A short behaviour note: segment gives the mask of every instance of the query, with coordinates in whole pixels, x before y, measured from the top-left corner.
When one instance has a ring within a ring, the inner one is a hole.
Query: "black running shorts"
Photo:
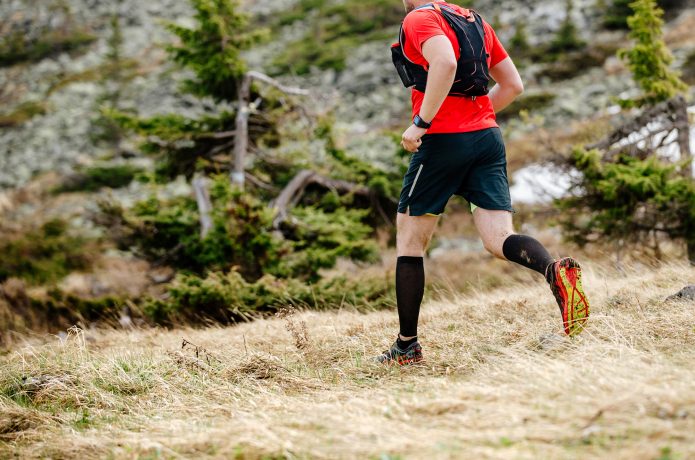
[[[504,210],[513,212],[506,169],[506,154],[500,128],[490,128],[474,132],[424,135],[417,153],[412,156],[409,168],[404,178],[398,209],[398,213],[406,213],[410,208],[410,215],[416,216],[441,214],[452,195],[460,195],[471,204],[471,209],[478,207],[489,210]]]

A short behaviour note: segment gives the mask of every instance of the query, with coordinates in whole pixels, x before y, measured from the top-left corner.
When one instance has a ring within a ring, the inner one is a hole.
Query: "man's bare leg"
[[[511,213],[507,211],[495,211],[476,208],[474,212],[474,221],[486,250],[498,258],[514,262],[536,271],[544,276],[550,287],[560,309],[566,334],[575,335],[583,329],[589,315],[589,304],[581,283],[581,268],[575,260],[569,257],[555,261],[541,243],[529,236],[515,234],[513,230]]]
[[[484,245],[485,249],[497,258],[514,262],[538,272],[547,278],[547,269],[555,261],[541,243],[529,236],[516,234],[513,229],[512,220],[512,213],[508,211],[488,210],[476,208],[473,214],[474,221]]]
[[[477,207],[473,213],[474,222],[486,250],[494,256],[503,260],[507,260],[503,252],[503,246],[506,239],[514,233],[512,221],[512,213],[508,211],[488,210]]]

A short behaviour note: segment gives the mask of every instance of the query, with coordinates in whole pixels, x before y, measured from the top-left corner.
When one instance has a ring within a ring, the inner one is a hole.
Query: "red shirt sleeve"
[[[486,39],[486,47],[490,56],[489,68],[491,68],[508,57],[508,54],[501,43],[494,30],[487,22],[484,22],[484,26]]]
[[[435,36],[442,35],[446,35],[442,15],[434,11],[427,10],[425,11],[414,11],[407,15],[403,23],[403,30],[406,36],[405,51],[407,55],[412,61],[421,65],[428,65],[422,54],[422,45],[429,39]]]

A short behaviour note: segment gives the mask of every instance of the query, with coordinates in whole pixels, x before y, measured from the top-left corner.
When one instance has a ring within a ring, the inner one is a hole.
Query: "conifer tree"
[[[573,51],[583,48],[586,44],[579,36],[577,28],[572,17],[574,8],[574,4],[572,0],[567,0],[566,5],[566,15],[552,42],[550,43],[549,52],[552,54],[557,54],[569,51]]]
[[[525,22],[523,19],[516,24],[515,28],[515,32],[510,41],[511,49],[517,54],[524,54],[528,52],[530,48]]]
[[[636,82],[642,90],[643,94],[636,99],[621,101],[622,105],[626,107],[652,105],[669,99],[687,89],[687,85],[680,80],[678,73],[669,68],[673,58],[662,37],[663,11],[657,4],[655,0],[637,0],[629,5],[635,13],[628,18],[629,35],[635,42],[631,49],[624,49],[619,51],[619,56],[626,60]]]
[[[194,72],[197,78],[186,80],[184,89],[195,95],[203,97],[210,96],[219,101],[234,101],[237,95],[237,85],[246,71],[246,65],[239,55],[241,51],[250,48],[262,35],[264,31],[250,31],[248,24],[248,17],[238,11],[238,0],[190,0],[196,12],[195,17],[197,27],[189,28],[174,24],[169,24],[168,29],[180,38],[181,44],[166,47],[174,61]]]
[[[248,24],[248,17],[238,10],[238,0],[189,0],[195,11],[194,18],[196,22],[193,27],[186,27],[175,24],[168,24],[168,29],[178,37],[179,43],[167,47],[171,60],[192,71],[195,76],[184,81],[183,90],[199,97],[208,97],[218,102],[236,102],[237,90],[247,70],[246,65],[240,55],[241,51],[248,48],[262,35],[263,31],[251,31]],[[173,178],[181,174],[191,177],[197,170],[219,171],[221,165],[215,163],[213,157],[232,148],[234,144],[235,113],[221,107],[219,112],[193,119],[176,114],[163,114],[144,119],[125,112],[110,111],[109,115],[125,129],[142,135],[146,140],[141,149],[158,157],[157,176],[161,179]],[[270,145],[275,141],[275,123],[266,113],[275,106],[265,98],[258,107],[260,113],[252,115],[249,120],[249,130],[252,142],[265,138]]]

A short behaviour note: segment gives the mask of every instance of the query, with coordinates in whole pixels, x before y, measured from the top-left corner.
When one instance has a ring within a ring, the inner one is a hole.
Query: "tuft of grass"
[[[36,116],[43,115],[46,113],[46,104],[38,102],[33,102],[25,102],[16,107],[13,111],[5,114],[0,114],[0,128],[16,127],[22,125]]]
[[[0,40],[0,67],[5,67],[24,62],[34,62],[64,52],[77,51],[94,42],[98,38],[93,34],[85,30],[46,30],[37,38],[30,41],[26,39],[25,35],[19,32],[10,34]]]
[[[376,40],[385,40],[395,32],[391,28],[400,23],[404,15],[401,4],[388,0],[346,0],[342,2],[335,2],[328,0],[301,0],[295,9],[277,18],[277,26],[290,25],[305,18],[311,14],[315,15],[312,30],[299,40],[289,44],[283,50],[273,61],[274,72],[278,74],[287,73],[304,74],[309,73],[312,68],[317,68],[322,70],[331,69],[338,71],[344,70],[346,57],[351,50],[363,43]]]
[[[143,173],[143,169],[133,165],[124,164],[120,165],[98,166],[88,168],[81,172],[69,177],[58,187],[54,191],[55,193],[78,192],[95,192],[105,187],[110,188],[119,188],[127,186],[139,175]]]
[[[523,111],[527,111],[532,114],[534,110],[542,109],[549,106],[555,99],[557,95],[547,92],[543,92],[539,93],[525,95],[515,101],[496,116],[499,121],[504,121],[516,117]]]
[[[310,339],[298,350],[295,336],[282,317],[222,328],[118,331],[70,330],[66,339],[28,340],[0,360],[0,457],[143,458],[153,457],[218,458],[595,458],[662,459],[695,457],[695,348],[695,320],[690,303],[663,300],[695,277],[695,268],[672,264],[655,269],[627,268],[621,273],[585,262],[584,282],[593,305],[593,315],[584,334],[571,340],[563,336],[547,339],[562,330],[554,299],[543,282],[510,284],[503,289],[427,303],[422,309],[420,335],[427,361],[424,365],[404,368],[379,366],[370,359],[390,343],[398,327],[396,312],[297,312],[292,316],[296,324],[305,323]]]

